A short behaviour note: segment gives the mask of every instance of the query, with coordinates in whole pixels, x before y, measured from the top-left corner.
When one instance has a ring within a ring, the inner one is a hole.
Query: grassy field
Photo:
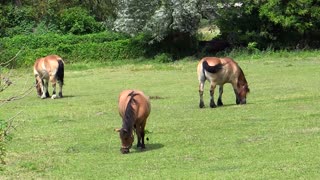
[[[305,53],[269,54],[258,56],[239,56],[235,58],[244,71],[251,91],[247,99],[248,104],[243,106],[235,105],[235,98],[231,86],[226,84],[223,99],[225,106],[214,109],[209,108],[209,98],[208,83],[205,87],[205,109],[199,109],[198,84],[196,73],[196,61],[183,61],[171,64],[149,64],[145,63],[110,67],[88,67],[84,65],[67,65],[65,76],[64,99],[42,100],[36,97],[35,91],[23,99],[0,106],[2,119],[7,119],[22,111],[15,119],[14,123],[19,126],[13,132],[12,140],[7,145],[8,152],[6,159],[7,164],[0,173],[0,179],[203,179],[315,179],[320,177],[320,120],[320,95],[319,91],[320,85],[320,57],[319,52]],[[120,153],[120,140],[114,128],[121,127],[121,120],[117,111],[117,98],[120,91],[127,88],[140,89],[153,98],[151,99],[152,111],[147,123],[147,132],[146,151],[142,152],[134,148],[126,156]],[[31,69],[22,69],[13,72],[15,84],[6,91],[0,94],[0,98],[3,99],[28,87],[34,82]]]

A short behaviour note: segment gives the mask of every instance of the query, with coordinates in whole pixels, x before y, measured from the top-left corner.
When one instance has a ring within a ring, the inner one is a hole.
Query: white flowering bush
[[[161,1],[151,0],[147,2],[140,0],[123,0],[119,1],[118,8],[118,15],[116,20],[114,23],[114,30],[132,35],[132,36],[142,32],[149,34],[152,38],[152,41],[161,41],[167,36],[172,33],[184,33],[192,35],[196,34],[201,17],[200,10],[201,12],[201,5],[200,0],[163,0]]]

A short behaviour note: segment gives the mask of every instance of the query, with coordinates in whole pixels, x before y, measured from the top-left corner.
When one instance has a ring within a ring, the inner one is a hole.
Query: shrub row
[[[37,58],[45,56],[49,54],[57,54],[63,57],[66,61],[71,63],[78,62],[85,62],[89,61],[98,62],[112,61],[120,59],[136,58],[144,55],[145,51],[144,44],[140,41],[140,37],[131,38],[121,34],[109,32],[103,32],[103,33],[83,35],[82,36],[72,35],[49,34],[43,35],[17,36],[10,38],[4,38],[0,39],[0,63],[3,63],[9,60],[17,54],[21,50],[15,61],[13,61],[11,65],[15,67],[26,66],[32,65]]]

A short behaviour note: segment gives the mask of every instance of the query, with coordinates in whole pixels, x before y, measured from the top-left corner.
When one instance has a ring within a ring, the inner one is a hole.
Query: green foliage
[[[82,35],[81,36],[75,35],[66,35],[54,34],[34,35],[26,36],[22,35],[11,38],[4,38],[0,39],[0,62],[4,62],[14,57],[17,52],[22,49],[21,53],[11,65],[16,66],[31,66],[37,58],[45,56],[49,54],[57,54],[63,57],[68,63],[77,62],[101,62],[112,61],[120,59],[130,59],[139,57],[144,55],[145,51],[145,44],[141,40],[144,36],[139,36],[132,38],[130,38],[122,34],[110,32],[102,32],[102,33]]]
[[[259,49],[264,49],[270,46],[279,49],[284,47],[292,49],[310,47],[319,47],[320,43],[319,39],[320,35],[319,27],[320,25],[320,4],[315,0],[298,0],[280,1],[276,0],[258,1],[245,0],[240,3],[237,1],[232,0],[226,1],[222,0],[211,4],[218,4],[212,8],[220,15],[216,17],[216,22],[220,29],[223,38],[226,39],[235,46],[245,46],[250,42],[257,41]]]
[[[302,33],[311,30],[318,30],[320,23],[319,21],[320,17],[320,3],[316,0],[290,0],[286,1],[268,0],[260,6],[260,16],[267,16],[270,21],[280,25],[284,28],[288,29],[292,28]]]
[[[85,9],[78,7],[73,7],[75,8],[70,8],[63,11],[60,18],[60,29],[61,29],[63,33],[70,33],[78,35],[82,34],[86,34],[100,32],[104,29],[101,23],[96,22],[94,18],[91,16],[89,14]]]
[[[0,36],[12,36],[18,34],[30,34],[33,32],[33,28],[36,22],[36,18],[34,15],[34,10],[33,8],[28,6],[20,7],[20,8],[10,5],[6,6],[4,6],[0,7],[0,24],[1,22],[0,31]]]
[[[166,63],[173,62],[173,59],[171,55],[167,53],[163,53],[156,55],[154,58],[155,61],[161,63]]]

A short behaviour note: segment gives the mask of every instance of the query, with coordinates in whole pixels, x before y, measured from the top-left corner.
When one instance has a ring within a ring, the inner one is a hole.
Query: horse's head
[[[250,91],[250,90],[247,83],[246,82],[244,83],[238,83],[238,97],[236,101],[238,101],[235,103],[240,104],[246,104],[246,99],[247,95]]]
[[[247,95],[250,91],[249,87],[244,74],[241,68],[239,67],[240,72],[238,77],[237,90],[237,95],[236,104],[246,104],[246,99]]]
[[[38,96],[41,96],[42,94],[41,85],[40,87],[40,82],[38,82],[37,78],[36,80],[36,84],[35,85],[37,92]]]
[[[120,151],[124,154],[129,153],[129,150],[132,146],[134,139],[133,132],[131,132],[124,128],[120,128],[122,129],[115,129],[115,131],[119,132],[120,137],[122,145]]]

